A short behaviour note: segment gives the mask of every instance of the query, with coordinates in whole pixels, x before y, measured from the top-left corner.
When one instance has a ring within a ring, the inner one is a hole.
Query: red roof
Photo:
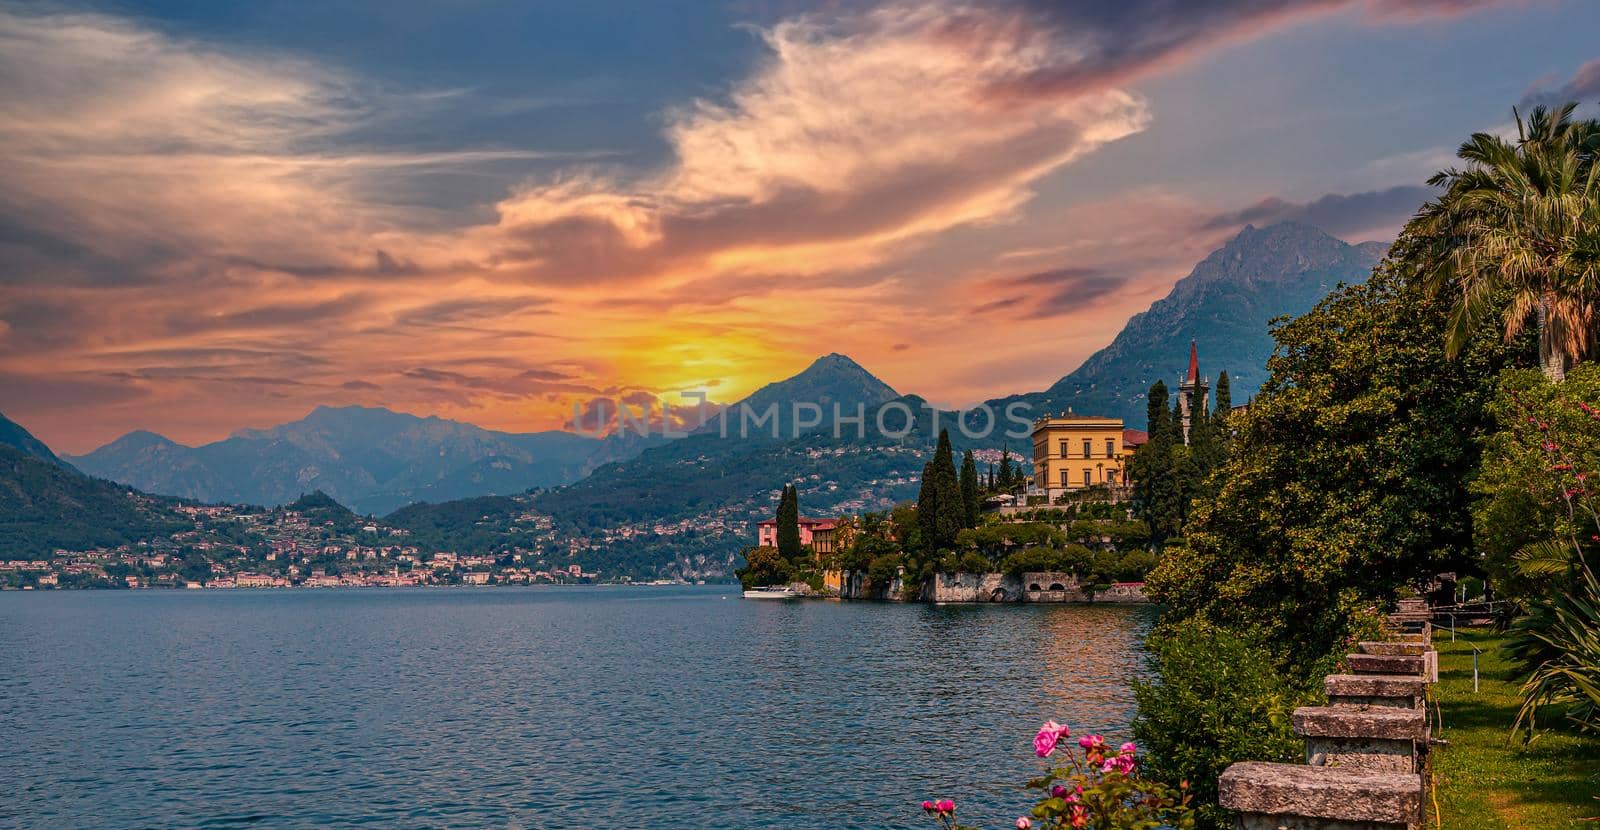
[[[838,519],[832,518],[821,519],[815,518],[800,517],[798,520],[798,525],[808,527],[813,530],[827,530],[835,528],[838,523]],[[777,522],[775,518],[758,521],[758,526],[775,526]]]
[[[1192,383],[1197,382],[1199,377],[1198,359],[1196,342],[1191,339],[1191,354],[1186,379],[1187,382]]]
[[[1147,431],[1128,429],[1123,429],[1123,442],[1124,446],[1139,446],[1147,442],[1149,438]]]

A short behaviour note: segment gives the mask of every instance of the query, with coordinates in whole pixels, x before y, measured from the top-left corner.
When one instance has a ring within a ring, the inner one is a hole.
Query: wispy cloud
[[[1245,208],[1216,215],[1205,223],[1205,227],[1215,229],[1235,229],[1246,223],[1262,225],[1283,221],[1294,221],[1315,226],[1330,234],[1352,242],[1392,239],[1424,202],[1436,195],[1430,188],[1418,185],[1404,185],[1377,191],[1349,194],[1326,194],[1308,202],[1298,203],[1275,197],[1268,197]]]
[[[377,142],[387,126],[458,115],[476,99],[463,89],[410,90],[302,56],[178,36],[122,17],[0,7],[0,388],[0,406],[42,420],[76,449],[111,430],[143,425],[206,440],[241,424],[295,417],[317,403],[379,403],[509,427],[551,426],[603,395],[669,396],[684,388],[710,388],[729,401],[833,348],[888,365],[896,385],[970,401],[997,377],[1060,372],[1060,355],[1081,354],[1109,337],[1108,322],[1139,309],[1224,233],[1218,209],[1141,191],[1098,196],[1022,228],[1054,174],[1150,124],[1150,104],[1125,85],[1215,46],[1314,15],[1351,10],[1376,23],[1467,12],[1488,0],[1240,0],[832,4],[750,29],[764,49],[742,77],[657,113],[664,153],[647,164],[596,150],[567,156],[529,147],[410,146]],[[1312,216],[1353,225],[1404,195],[1381,191],[1296,204],[1266,201],[1236,214]],[[465,207],[426,199],[439,177],[470,172],[494,192]],[[962,338],[989,335],[998,318],[1014,333],[993,349],[1007,371],[975,370]],[[961,263],[945,262],[950,240],[1004,231],[1009,241]],[[544,107],[557,99],[535,94],[493,104],[509,112]],[[1586,88],[1587,67],[1568,86]]]

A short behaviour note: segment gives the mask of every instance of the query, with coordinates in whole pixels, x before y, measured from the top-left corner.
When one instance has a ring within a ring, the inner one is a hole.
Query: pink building
[[[835,533],[838,523],[838,519],[821,519],[800,517],[798,523],[801,545],[811,545],[814,552],[819,554],[833,552],[835,543]],[[776,519],[767,519],[758,523],[758,546],[776,547]]]

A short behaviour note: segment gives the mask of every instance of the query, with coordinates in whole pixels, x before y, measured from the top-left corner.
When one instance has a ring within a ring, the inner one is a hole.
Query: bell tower
[[[1185,377],[1179,386],[1178,401],[1181,413],[1184,443],[1188,444],[1191,422],[1194,417],[1205,417],[1207,413],[1207,403],[1209,392],[1208,380],[1200,376],[1196,341],[1192,340],[1188,367]]]

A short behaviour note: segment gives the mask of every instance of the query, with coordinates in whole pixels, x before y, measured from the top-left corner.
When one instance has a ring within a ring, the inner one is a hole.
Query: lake
[[[952,606],[740,600],[735,586],[251,591],[11,592],[0,594],[0,777],[0,826],[24,828],[322,826],[545,828],[640,826],[671,828],[931,828],[916,806],[926,797],[954,797],[965,821],[1006,829],[1029,801],[1019,785],[1040,767],[1029,750],[1036,725],[1049,717],[1123,740],[1134,707],[1128,680],[1143,671],[1139,645],[1154,615],[1150,608],[1103,606]]]

